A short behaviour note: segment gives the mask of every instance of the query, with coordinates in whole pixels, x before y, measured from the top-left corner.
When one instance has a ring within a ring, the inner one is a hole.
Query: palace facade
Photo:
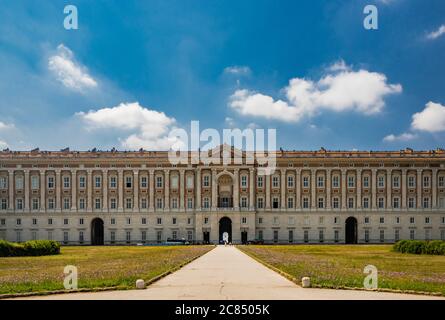
[[[6,150],[0,153],[0,239],[19,242],[35,239],[50,239],[59,241],[63,244],[115,244],[160,243],[170,239],[184,239],[196,243],[218,243],[226,231],[231,242],[240,243],[252,240],[262,240],[267,243],[391,243],[401,239],[445,239],[445,151],[441,149],[429,151],[414,151],[410,149],[389,152],[361,151],[276,151],[276,171],[272,175],[263,174],[263,168],[256,162],[248,164],[242,151],[223,144],[220,151],[241,156],[244,162],[238,164],[216,165],[197,164],[171,165],[166,152],[141,151],[137,152],[102,151],[76,152],[65,150],[58,152],[41,151],[17,152]]]

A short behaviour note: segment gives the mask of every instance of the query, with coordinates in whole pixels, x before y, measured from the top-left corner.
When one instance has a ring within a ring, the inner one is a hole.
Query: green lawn
[[[0,294],[46,291],[64,289],[63,285],[64,275],[63,270],[66,265],[75,265],[78,269],[78,288],[118,287],[123,289],[135,287],[135,281],[140,278],[147,281],[159,275],[172,268],[177,266],[194,257],[204,254],[213,248],[212,246],[163,246],[155,247],[143,246],[139,247],[133,246],[113,246],[91,247],[84,246],[80,247],[61,247],[61,255],[36,257],[10,257],[0,258]]]
[[[363,282],[366,275],[362,272],[366,265],[375,265],[378,270],[378,288],[432,292],[439,292],[445,295],[445,256],[402,254],[391,251],[392,245],[306,245],[266,246],[239,246],[241,250],[289,274],[297,279],[307,276],[311,277],[311,282],[317,287],[363,287]]]

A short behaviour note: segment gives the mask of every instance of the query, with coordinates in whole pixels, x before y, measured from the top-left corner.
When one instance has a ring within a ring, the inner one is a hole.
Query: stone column
[[[281,191],[280,189],[281,195],[281,209],[286,209],[286,171],[287,170],[283,169],[281,171],[281,178],[280,176],[281,182]]]
[[[372,188],[372,192],[371,190],[372,196],[372,208],[375,209],[377,208],[377,169],[372,169],[372,182],[371,180]]]
[[[138,210],[139,212],[139,172],[138,170],[134,170],[133,172],[134,176],[133,175],[134,186],[133,190],[134,194],[134,202],[133,211],[137,212]]]
[[[56,170],[55,182],[56,192],[56,210],[59,211],[61,210],[61,172],[60,170]]]
[[[88,168],[87,173],[87,211],[91,212],[93,207],[92,205],[92,201],[93,183],[92,170]]]
[[[150,170],[149,171],[149,210],[152,211],[154,210],[154,193],[155,195],[154,188],[154,184],[155,186],[154,179],[155,179],[154,174],[154,170],[152,169]]]
[[[164,197],[165,195],[164,200],[165,201],[164,208],[165,210],[169,210],[170,206],[170,172],[167,168],[164,172],[165,180],[165,184],[164,193],[165,191]]]
[[[234,193],[233,202],[234,200],[233,206],[235,210],[238,210],[240,205],[239,204],[239,171],[240,170],[236,169],[234,171]]]
[[[267,174],[265,175],[266,193],[266,209],[269,210],[271,209],[271,202],[270,204],[271,198],[271,189],[270,182],[271,178],[270,174],[265,173]]]
[[[77,209],[77,174],[76,170],[72,170],[71,173],[71,184],[72,198],[71,209],[72,211],[76,211]]]
[[[201,208],[201,169],[199,168],[197,168],[195,172],[196,174],[195,189],[196,191],[195,208],[198,210],[202,209]],[[213,207],[213,202],[212,205]]]
[[[386,189],[387,193],[386,208],[388,209],[392,208],[392,178],[392,169],[387,169],[387,182]]]
[[[331,209],[331,169],[327,169],[326,172],[326,179],[325,183],[326,191],[326,207],[327,209]]]
[[[118,211],[121,212],[123,211],[124,205],[124,195],[123,197],[124,189],[124,184],[123,169],[119,169],[118,172]]]
[[[356,173],[357,175],[356,174],[357,194],[357,209],[361,209],[362,207],[362,169],[357,169]]]
[[[403,168],[402,173],[401,190],[402,194],[402,198],[401,203],[402,201],[401,207],[402,209],[406,209],[407,197],[407,170]]]
[[[30,185],[29,170],[24,170],[24,184],[25,202],[25,207],[24,205],[25,212],[28,212],[30,209]]]
[[[46,210],[46,199],[45,195],[46,185],[46,176],[45,171],[43,168],[40,172],[40,211],[42,212]]]
[[[436,209],[437,207],[437,169],[433,169],[432,172],[432,179],[431,183],[432,195],[432,202],[431,207],[432,209]]]
[[[212,196],[212,200],[211,207],[212,205],[212,210],[216,210],[217,206],[217,182],[216,173],[216,169],[213,169],[211,170],[212,174],[211,184]],[[200,181],[201,183],[201,180]]]
[[[250,168],[249,173],[249,204],[250,210],[254,210],[255,206],[256,206],[254,198],[255,182],[254,178],[255,176],[255,172],[254,168]]]
[[[102,173],[103,179],[102,177],[103,183],[103,211],[107,212],[108,210],[108,169],[104,169],[103,168]]]
[[[9,170],[8,173],[8,182],[9,200],[9,210],[14,210],[14,170]]]
[[[313,210],[317,209],[317,170],[313,169],[311,169],[311,182],[310,180],[311,188],[311,209]]]
[[[185,201],[184,197],[185,191],[185,170],[181,169],[180,172],[179,184],[180,190],[180,210],[183,211],[184,209],[184,205]]]
[[[417,202],[417,208],[420,209],[422,208],[422,169],[418,169],[417,172]]]
[[[296,190],[296,207],[297,209],[301,209],[301,169],[297,169],[296,170],[295,188]]]
[[[347,199],[347,192],[346,179],[347,171],[346,169],[342,169],[341,172],[341,207],[342,209],[346,209],[347,207],[346,203]]]

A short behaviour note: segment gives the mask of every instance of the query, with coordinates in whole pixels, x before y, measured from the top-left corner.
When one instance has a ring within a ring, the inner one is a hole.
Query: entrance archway
[[[224,217],[220,219],[219,224],[219,241],[222,242],[223,240],[223,235],[226,231],[228,234],[228,241],[231,242],[232,242],[232,223],[231,219],[227,217]]]
[[[104,224],[103,220],[99,218],[96,218],[92,220],[91,225],[91,244],[94,245],[103,245],[104,243]]]
[[[354,217],[350,217],[346,219],[345,226],[345,243],[348,244],[357,244],[358,240],[357,223],[357,219]]]

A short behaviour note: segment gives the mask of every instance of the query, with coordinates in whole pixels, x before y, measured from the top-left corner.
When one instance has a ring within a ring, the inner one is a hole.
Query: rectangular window
[[[156,179],[156,188],[162,188],[163,186],[163,177],[161,176],[157,176]]]
[[[85,219],[81,218],[79,220],[79,225],[83,225],[84,224],[84,220]]]
[[[339,232],[338,230],[334,230],[334,242],[338,243],[339,241]]]
[[[0,177],[0,189],[7,189],[7,178],[5,177]]]
[[[353,176],[348,176],[348,188],[354,188],[355,184],[355,177]]]
[[[259,188],[263,188],[263,176],[257,176],[257,187]]]
[[[141,208],[143,209],[147,209],[147,200],[146,198],[142,198],[141,201]]]
[[[95,209],[101,209],[101,200],[100,198],[96,198],[95,201]]]
[[[257,200],[257,207],[260,209],[264,208],[264,199],[261,197],[260,196]]]
[[[53,189],[54,187],[54,177],[52,176],[48,176],[47,181],[47,185],[48,189]]]
[[[340,176],[336,175],[332,177],[332,187],[334,188],[338,188],[339,186],[339,177]]]
[[[423,208],[425,209],[429,208],[430,205],[429,204],[430,202],[428,197],[424,197],[423,200]]]
[[[32,201],[32,210],[38,210],[39,208],[39,199],[37,198],[33,198]]]
[[[318,188],[323,188],[324,186],[324,177],[322,176],[318,176],[317,180],[317,184]]]
[[[303,199],[303,207],[304,209],[308,209],[309,207],[309,198],[305,197]]]
[[[187,198],[187,208],[189,209],[193,209],[193,198]]]
[[[413,209],[411,208],[415,208],[415,198],[411,197],[408,199],[408,208]]]
[[[177,218],[173,217],[172,220],[172,224],[175,225],[177,224]]]
[[[193,241],[193,231],[189,230],[187,232],[187,239],[189,242]]]
[[[410,224],[414,224],[415,222],[415,217],[410,217]]]
[[[145,242],[147,239],[147,233],[144,229],[144,231],[141,231],[141,238],[142,242]]]
[[[162,218],[158,217],[157,220],[157,225],[162,225]]]
[[[63,188],[65,189],[69,189],[70,187],[70,177],[66,176],[64,176],[63,179]]]
[[[274,197],[272,200],[272,204],[274,209],[280,208],[279,207],[279,201],[278,197]]]
[[[79,231],[79,241],[81,244],[84,240],[84,232],[83,231]]]
[[[53,210],[55,207],[55,203],[54,198],[48,198],[48,209]]]
[[[324,207],[324,198],[320,197],[319,199],[318,197],[318,207],[319,209],[323,209]]]
[[[242,224],[247,224],[247,218],[246,217],[242,217],[242,222],[241,220]]]
[[[79,176],[79,187],[80,189],[84,189],[86,185],[86,180],[85,176]]]
[[[204,197],[203,202],[203,206],[206,210],[207,209],[210,207],[210,201],[208,197]]]
[[[400,186],[400,180],[399,176],[394,176],[393,179],[393,188],[399,188]]]
[[[69,240],[69,236],[68,231],[64,231],[63,234],[64,241],[66,244]]]
[[[368,176],[364,176],[363,179],[363,186],[364,188],[368,188],[369,186],[369,178]]]
[[[248,206],[248,202],[247,197],[242,197],[241,200],[241,207],[243,208],[247,208]]]
[[[395,229],[394,232],[394,239],[396,242],[400,240],[400,231],[399,229]]]
[[[338,209],[339,207],[339,199],[340,198],[336,197],[334,199],[333,197],[333,202],[332,204],[334,209]]]
[[[247,188],[247,176],[241,176],[241,187],[243,188]]]
[[[369,231],[370,230],[366,229],[364,234],[364,238],[366,239],[364,239],[367,244],[369,241]]]
[[[431,222],[430,218],[431,217],[425,217],[425,224],[430,224],[430,220]]]
[[[294,239],[294,234],[293,230],[289,230],[288,233],[288,237],[289,243],[293,243]]]
[[[31,177],[31,189],[34,190],[39,189],[39,177],[35,175],[34,175],[32,176]]]
[[[209,187],[210,185],[210,176],[206,175],[204,176],[203,177],[203,186],[205,187]]]
[[[177,189],[179,184],[179,180],[178,176],[175,175],[171,177],[171,188],[173,189]]]
[[[141,223],[144,225],[148,224],[147,223],[147,218],[143,217],[141,220]]]
[[[115,231],[110,231],[110,239],[111,243],[114,243],[116,239],[115,235]]]
[[[272,181],[272,187],[274,188],[278,188],[279,186],[279,177],[277,176],[273,176]]]
[[[378,186],[379,188],[383,188],[385,185],[385,177],[383,176],[378,176]]]
[[[367,224],[371,223],[370,222],[370,218],[369,217],[365,217],[364,219],[364,223]]]
[[[258,238],[259,240],[263,240],[263,230],[259,230],[258,233]]]
[[[348,208],[350,209],[354,208],[354,198],[350,197],[349,199],[348,197]]]
[[[430,184],[430,177],[428,176],[424,176],[423,179],[423,188],[429,188]]]
[[[294,186],[294,177],[292,176],[288,176],[287,179],[287,187],[289,188],[293,188]]]
[[[157,198],[156,201],[156,208],[158,209],[162,209],[163,207],[163,199],[161,198]]]
[[[79,209],[85,209],[85,200],[84,198],[80,198],[79,201]]]
[[[19,210],[23,210],[23,199],[20,199],[20,198],[16,200],[16,209]]]
[[[369,207],[369,199],[370,198],[366,197],[364,198],[363,199],[363,208],[368,209]]]
[[[309,234],[308,230],[304,230],[304,242],[307,243],[309,242]]]
[[[191,189],[192,187],[193,189],[194,181],[194,177],[189,175],[188,177],[187,175],[187,188]]]
[[[131,231],[126,231],[126,242],[129,243],[131,242]]]
[[[319,231],[319,241],[320,243],[324,242],[324,231],[325,230],[321,229]]]
[[[110,209],[116,209],[117,207],[117,202],[116,198],[111,198],[110,201]]]
[[[276,243],[278,242],[278,230],[274,230],[273,233],[273,242]]]
[[[19,190],[23,189],[24,185],[24,181],[22,176],[17,176],[15,181],[15,185],[16,189],[20,189]]]
[[[7,208],[7,199],[1,199],[1,210],[6,210]]]
[[[384,207],[384,198],[380,197],[378,199],[378,207],[379,209],[383,209]]]
[[[146,188],[148,187],[148,180],[146,176],[142,176],[141,179],[140,183],[140,187],[145,189]]]
[[[409,176],[408,179],[408,187],[411,188],[415,188],[415,177],[413,176]]]
[[[130,176],[126,176],[125,179],[125,188],[132,188],[132,177]]]
[[[101,177],[99,176],[95,176],[95,188],[101,188]]]
[[[294,208],[294,198],[292,197],[288,197],[287,205],[288,209],[290,209]]]
[[[381,239],[379,239],[382,244],[385,240],[385,230],[381,229],[380,232],[380,236],[379,238]]]
[[[382,224],[386,223],[385,222],[385,218],[384,217],[380,217],[379,219],[379,223]]]
[[[309,186],[309,178],[308,176],[304,176],[303,179],[303,186],[304,188],[308,188]]]
[[[415,240],[415,231],[416,230],[412,229],[410,231],[410,240]]]
[[[393,208],[397,209],[400,208],[400,204],[399,203],[400,199],[398,197],[394,197],[396,198],[393,198]]]
[[[117,186],[117,177],[115,176],[111,176],[110,179],[110,187],[111,189],[115,189]]]
[[[161,232],[160,230],[156,232],[157,243],[158,242],[159,244],[162,240],[163,235],[162,237],[162,230]]]
[[[126,209],[132,209],[133,205],[132,203],[132,199],[130,198],[126,198]]]
[[[438,186],[441,188],[445,187],[445,177],[443,176],[439,176],[438,181]]]
[[[110,220],[110,224],[113,225],[117,224],[116,223],[116,222],[115,218],[111,218]]]
[[[70,208],[70,198],[64,198],[63,201],[63,209],[65,210],[69,210]]]

